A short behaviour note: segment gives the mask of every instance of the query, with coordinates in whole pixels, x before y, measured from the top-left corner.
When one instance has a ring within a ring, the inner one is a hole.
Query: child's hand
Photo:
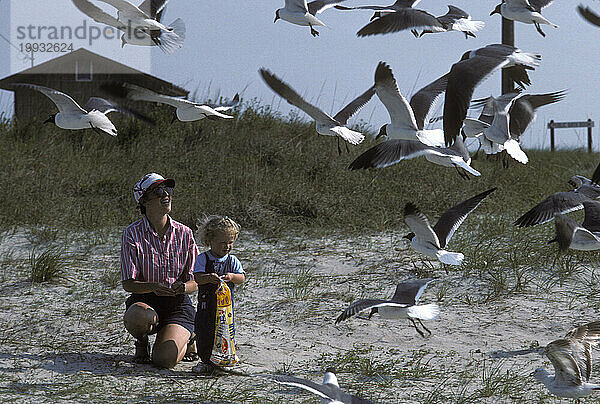
[[[226,282],[231,282],[233,279],[233,273],[224,273],[226,274],[222,275],[220,279],[221,279]]]

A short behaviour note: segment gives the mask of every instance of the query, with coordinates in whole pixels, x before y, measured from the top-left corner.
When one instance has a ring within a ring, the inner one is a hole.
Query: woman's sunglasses
[[[147,192],[146,196],[153,198],[153,197],[157,197],[162,198],[165,194],[165,193],[171,196],[175,195],[174,194],[174,189],[171,187],[157,187]]]

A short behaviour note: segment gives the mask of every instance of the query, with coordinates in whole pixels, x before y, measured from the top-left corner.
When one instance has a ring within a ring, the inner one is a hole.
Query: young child
[[[199,225],[199,239],[201,244],[211,249],[198,255],[193,270],[195,280],[198,285],[198,302],[195,323],[197,350],[201,361],[192,368],[193,372],[208,374],[213,373],[214,367],[210,360],[214,340],[215,330],[216,304],[216,291],[222,279],[226,282],[231,291],[232,306],[234,303],[234,285],[243,283],[245,279],[245,273],[239,260],[230,253],[239,234],[240,226],[227,216],[212,215],[205,218]]]

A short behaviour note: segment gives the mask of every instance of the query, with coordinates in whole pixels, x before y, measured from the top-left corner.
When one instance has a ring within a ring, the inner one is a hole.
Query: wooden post
[[[502,16],[502,44],[514,46],[514,21],[506,19]],[[514,91],[514,86],[508,75],[505,71],[505,69],[502,69],[501,80],[501,87],[502,94],[508,93]]]
[[[588,153],[592,153],[592,121],[589,117],[587,121],[588,123],[587,133],[588,135]]]
[[[554,129],[555,131],[554,124],[554,120],[551,120],[548,126],[549,126],[550,130],[550,143],[551,151],[554,151],[555,147],[555,138]]]

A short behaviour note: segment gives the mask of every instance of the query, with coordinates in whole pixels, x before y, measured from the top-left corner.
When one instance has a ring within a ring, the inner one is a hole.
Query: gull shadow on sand
[[[531,348],[518,350],[506,351],[494,351],[488,354],[491,358],[507,358],[524,355],[535,354],[543,355],[545,347],[533,347]]]
[[[36,369],[43,369],[65,375],[75,374],[81,372],[88,372],[96,375],[143,376],[152,377],[171,377],[192,378],[196,376],[189,370],[178,370],[159,368],[149,364],[139,364],[133,363],[133,355],[95,352],[67,352],[65,353],[32,354],[24,353],[17,353],[13,354],[5,353],[0,354],[0,360],[5,364],[0,366],[0,373],[22,372],[23,366]],[[14,366],[5,366],[9,363]]]

